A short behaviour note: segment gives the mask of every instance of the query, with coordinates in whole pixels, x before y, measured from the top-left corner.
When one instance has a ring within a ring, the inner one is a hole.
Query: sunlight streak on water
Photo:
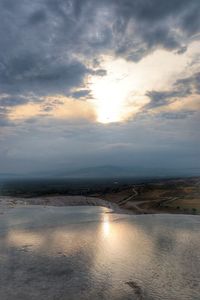
[[[103,220],[102,224],[103,232],[105,237],[108,237],[110,232],[110,225],[109,216],[108,214],[104,214],[103,216]]]
[[[4,299],[5,288],[14,293],[10,299],[21,299],[20,294],[23,290],[27,299],[41,299],[41,295],[50,300],[57,299],[61,300],[72,299],[112,299],[179,300],[199,300],[200,288],[199,284],[200,276],[200,220],[199,216],[153,215],[137,216],[110,214],[108,209],[96,207],[73,207],[59,208],[47,207],[36,207],[16,208],[8,211],[7,215],[2,215],[0,221],[0,255],[1,259],[0,298]],[[29,282],[27,291],[25,282]],[[30,298],[31,293],[37,296]]]

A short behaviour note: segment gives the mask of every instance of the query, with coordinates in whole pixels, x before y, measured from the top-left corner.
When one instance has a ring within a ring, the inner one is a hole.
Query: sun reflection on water
[[[103,217],[102,224],[102,228],[104,237],[105,237],[109,236],[110,232],[110,223],[109,216],[108,214],[104,214]]]

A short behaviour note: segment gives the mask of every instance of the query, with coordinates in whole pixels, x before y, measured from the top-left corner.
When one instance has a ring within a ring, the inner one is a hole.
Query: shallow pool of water
[[[110,213],[108,209],[97,207],[49,207],[33,206],[31,207],[18,207],[6,210],[0,217],[0,299],[7,300],[36,300],[99,299],[118,299],[177,300],[200,299],[200,216],[170,215],[123,215]]]

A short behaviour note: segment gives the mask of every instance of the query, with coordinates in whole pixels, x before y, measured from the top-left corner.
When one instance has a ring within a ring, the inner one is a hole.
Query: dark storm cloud
[[[34,26],[35,25],[39,24],[40,23],[44,23],[44,22],[47,18],[47,16],[44,10],[38,10],[34,12],[29,18],[28,22],[29,24]]]
[[[119,55],[123,55],[128,59],[135,61],[140,60],[145,55],[156,48],[164,48],[168,50],[173,50],[177,49],[177,53],[182,54],[187,48],[186,44],[188,40],[193,34],[197,33],[200,28],[200,2],[197,0],[190,1],[184,0],[169,1],[161,0],[152,0],[148,1],[144,0],[134,0],[136,1],[128,0],[122,1],[114,1],[118,16],[118,20],[115,24],[116,32],[119,36],[121,32],[121,38],[116,49]],[[134,29],[130,34],[127,34],[127,27],[130,31],[130,27],[131,23]]]
[[[72,58],[71,53],[71,49],[73,45],[73,37],[75,40],[76,32],[73,33],[73,27],[76,22],[71,17],[71,13],[65,20],[60,15],[62,10],[60,5],[61,1],[57,1],[57,10],[52,11],[51,2],[42,1],[44,3],[36,2],[22,1],[16,5],[11,2],[0,1],[0,15],[2,25],[0,29],[1,46],[0,51],[0,92],[18,93],[33,92],[37,94],[66,93],[73,87],[80,85],[87,74],[91,72],[85,65],[76,58]]]
[[[188,1],[186,0],[171,0],[167,1],[163,0],[152,0],[148,1],[144,0],[126,0],[122,1],[120,0],[116,0],[118,1],[114,1],[117,3],[118,9],[127,19],[132,18],[133,14],[138,20],[144,20],[150,22],[154,22],[159,20],[163,20],[163,18],[167,17],[170,15],[175,15],[188,6]],[[192,1],[197,3],[199,2],[197,1]]]
[[[196,2],[192,3],[192,1],[190,1],[191,3],[187,10],[184,13],[182,19],[180,19],[180,25],[188,35],[192,34],[193,35],[199,32],[200,24],[200,16],[199,1],[197,0]],[[196,5],[197,3],[197,7]]]
[[[1,106],[8,107],[25,103],[31,100],[28,94],[32,93],[36,96],[30,101],[41,101],[39,96],[58,94],[71,95],[78,100],[90,96],[90,91],[84,88],[84,79],[86,75],[106,76],[106,70],[101,69],[101,63],[100,54],[111,53],[137,62],[150,52],[158,48],[163,48],[181,54],[187,49],[187,45],[191,36],[197,33],[200,28],[200,0],[194,0],[190,1],[186,0],[122,0],[99,1],[95,0],[59,0],[27,1],[23,0],[19,2],[8,0],[0,0],[0,16],[1,20],[0,33],[1,44],[0,49],[0,93],[6,93],[13,96],[0,100]],[[171,91],[148,91],[147,96],[152,100],[145,108],[153,108],[173,102],[176,97],[183,97],[193,92],[199,93],[200,89],[199,72],[188,78],[178,80]],[[91,66],[83,64],[85,58],[91,62]],[[52,109],[52,104],[44,107],[47,112]]]
[[[183,53],[187,47],[188,39],[200,29],[199,19],[200,5],[200,0],[166,0],[120,0],[116,1],[78,0],[69,1],[65,0],[21,1],[0,0],[0,16],[1,20],[0,35],[1,42],[0,53],[0,91],[10,93],[20,93],[33,92],[37,94],[63,93],[67,94],[71,88],[78,87],[83,83],[85,77],[89,74],[105,76],[105,70],[93,70],[85,66],[80,57],[86,57],[92,60],[108,51],[133,61],[138,61],[150,52],[160,47],[170,50],[175,50],[179,53]]]
[[[141,0],[107,1],[75,0],[71,1],[61,0],[54,1],[50,0],[42,1],[22,1],[18,3],[8,0],[0,0],[0,9],[1,24],[0,33],[1,42],[0,55],[0,91],[15,95],[33,92],[37,95],[42,95],[60,93],[69,94],[71,88],[77,88],[81,86],[86,75],[90,74],[100,76],[107,75],[105,70],[92,70],[87,67],[78,59],[79,55],[89,56],[93,59],[100,54],[112,49],[118,55],[137,62],[144,56],[157,47],[163,47],[169,50],[177,49],[180,54],[187,49],[176,32],[181,32],[181,37],[185,36],[187,43],[187,34],[196,33],[199,26],[199,1],[189,1],[180,0],[172,1],[157,0],[145,1]],[[152,91],[147,95],[152,99],[150,107],[162,105],[174,96],[180,96],[180,92],[162,92]],[[27,101],[25,97],[18,98],[14,97],[9,99],[4,99],[2,105],[16,105]],[[73,97],[78,98],[86,96],[85,92],[74,92]],[[178,31],[172,27],[176,24]],[[49,111],[51,108],[47,106],[45,110]]]
[[[1,68],[0,77],[0,87],[1,91],[6,92],[8,91],[14,93],[18,92],[19,93],[34,92],[37,94],[46,94],[62,92],[66,92],[72,87],[80,85],[85,75],[91,72],[82,63],[78,62],[69,62],[68,64],[60,59],[60,60],[55,58],[52,62],[52,58],[41,57],[41,55],[30,53],[20,53],[19,57],[10,58],[10,60]]]

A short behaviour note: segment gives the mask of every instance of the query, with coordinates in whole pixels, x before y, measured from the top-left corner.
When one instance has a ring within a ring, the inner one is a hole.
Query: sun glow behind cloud
[[[166,90],[170,89],[175,81],[182,73],[186,73],[187,71],[188,64],[192,63],[191,58],[196,54],[196,42],[194,42],[182,56],[165,50],[158,50],[144,58],[144,59],[137,63],[132,62],[121,59],[108,56],[104,56],[102,60],[102,67],[107,71],[107,75],[102,77],[92,76],[89,81],[89,84],[93,98],[92,102],[95,108],[97,116],[97,121],[101,123],[123,122],[141,111],[142,109],[150,100],[146,95],[147,92],[153,90]]]
[[[47,117],[61,119],[85,119],[95,121],[96,115],[91,103],[82,101],[76,101],[68,97],[61,95],[55,95],[53,96],[47,96],[43,98],[41,103],[29,103],[17,106],[12,108],[9,113],[9,118],[12,120],[16,120],[29,119],[35,117]]]
[[[193,42],[185,53],[181,55],[164,50],[157,50],[147,56],[137,63],[118,58],[111,56],[101,56],[101,67],[108,73],[104,76],[89,75],[82,88],[86,88],[89,92],[89,96],[78,99],[73,98],[73,93],[69,96],[61,94],[59,95],[51,95],[40,97],[39,102],[28,101],[24,104],[10,107],[8,114],[9,119],[14,120],[20,120],[38,117],[47,117],[61,119],[84,119],[105,124],[116,122],[123,122],[141,112],[144,107],[150,100],[146,93],[153,90],[162,91],[170,89],[177,78],[180,78],[180,74],[187,74],[187,66],[192,63],[192,59],[198,51],[197,42]],[[191,94],[188,98],[174,101],[172,105],[154,108],[154,113],[168,110],[173,111],[190,108],[192,99]]]
[[[127,93],[126,89],[124,89],[122,84],[119,84],[116,78],[111,78],[107,77],[100,80],[94,80],[92,84],[92,91],[94,99],[94,104],[96,108],[97,112],[97,121],[101,123],[108,123],[121,121],[124,117],[125,101],[127,94]]]
[[[103,67],[107,70],[107,75],[101,78],[96,77],[92,77],[90,81],[90,86],[92,93],[93,99],[93,103],[95,107],[97,114],[97,121],[101,123],[105,123],[119,122],[123,121],[127,119],[135,113],[148,101],[144,96],[141,101],[141,94],[137,92],[139,92],[140,81],[135,74],[135,80],[128,81],[133,74],[129,71],[129,67],[124,60],[116,60],[111,58],[107,59]]]
[[[150,170],[156,167],[178,169],[197,168],[199,157],[200,84],[200,25],[199,21],[200,1],[196,0],[186,1],[167,1],[167,5],[163,5],[164,0],[144,1],[114,1],[83,0],[57,1],[48,0],[42,1],[11,1],[1,0],[0,5],[1,26],[8,30],[0,30],[1,45],[0,52],[0,157],[1,173],[9,174],[13,172],[17,174],[48,171],[47,175],[53,175],[55,169],[62,175],[64,170],[110,165],[135,167],[139,165]],[[112,231],[112,227],[105,223],[105,231]]]

